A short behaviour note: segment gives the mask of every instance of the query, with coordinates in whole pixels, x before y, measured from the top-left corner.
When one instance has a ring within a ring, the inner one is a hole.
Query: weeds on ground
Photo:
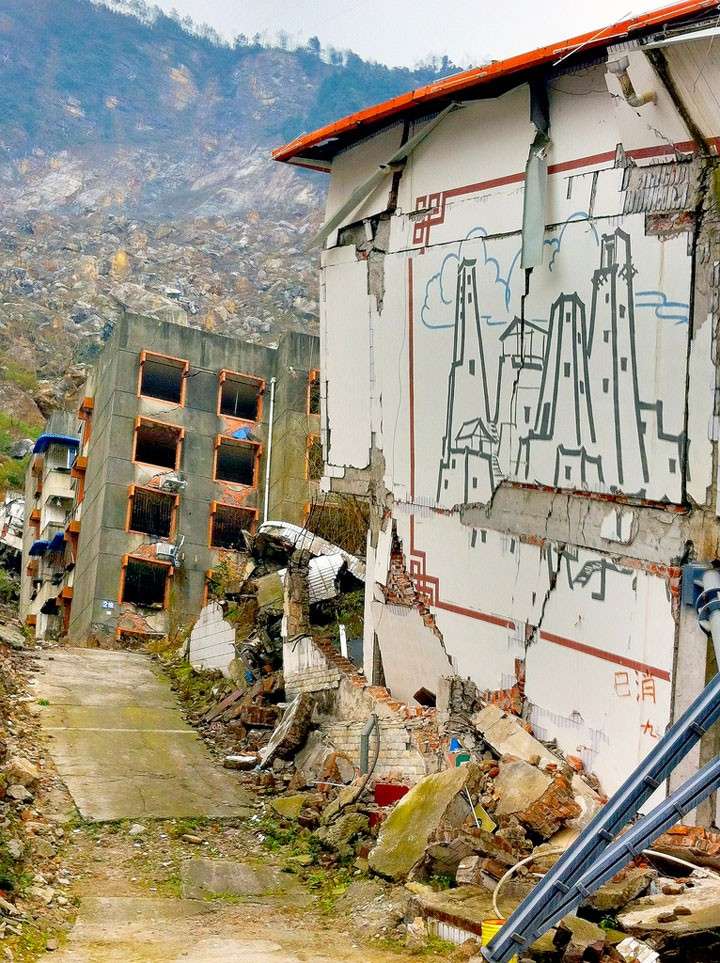
[[[187,709],[191,712],[201,711],[221,698],[224,691],[229,688],[229,684],[220,673],[213,671],[197,670],[189,663],[177,658],[162,661],[163,669],[170,679],[172,687],[177,693]]]

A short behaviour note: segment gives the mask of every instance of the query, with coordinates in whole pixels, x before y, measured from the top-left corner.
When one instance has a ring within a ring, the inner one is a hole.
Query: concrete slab
[[[237,934],[243,932],[241,910],[228,912],[226,908],[195,900],[99,897],[84,899],[67,945],[62,950],[45,954],[41,960],[56,963],[182,963],[225,963],[232,960],[241,960],[245,963],[301,963],[295,954],[288,955],[277,942],[264,939],[241,939]]]
[[[160,818],[246,815],[249,811],[250,797],[239,785],[236,776],[213,763],[199,737],[183,720],[167,681],[163,679],[147,657],[136,653],[82,649],[63,649],[44,654],[36,688],[37,698],[50,704],[39,708],[39,716],[56,766],[83,817],[95,821],[150,817]]]
[[[302,889],[296,878],[269,864],[240,862],[235,860],[199,857],[187,860],[183,863],[181,872],[183,896],[189,899],[203,899],[207,897],[228,895],[247,897],[275,895],[292,891],[298,892]]]

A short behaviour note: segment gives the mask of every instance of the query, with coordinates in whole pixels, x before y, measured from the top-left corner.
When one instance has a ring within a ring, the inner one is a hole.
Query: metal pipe
[[[697,601],[698,619],[702,628],[711,635],[717,662],[720,666],[720,571],[715,568],[709,568],[702,574],[702,586],[703,590]]]
[[[360,767],[361,773],[367,773],[369,764],[369,737],[373,730],[378,724],[378,720],[376,715],[372,714],[367,721],[361,733],[360,740]]]
[[[657,95],[653,90],[640,95],[636,93],[631,79],[628,72],[629,64],[629,58],[626,56],[617,61],[608,63],[608,71],[617,77],[624,97],[627,103],[634,108],[638,108],[649,103],[655,103],[657,99]]]
[[[274,413],[276,382],[276,378],[273,376],[270,381],[270,404],[268,434],[265,477],[265,485],[263,509],[263,523],[268,522],[269,506],[270,484],[271,465],[273,436]]]

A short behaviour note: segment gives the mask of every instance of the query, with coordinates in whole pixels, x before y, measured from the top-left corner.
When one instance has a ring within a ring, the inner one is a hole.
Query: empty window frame
[[[189,363],[184,360],[142,351],[140,357],[140,370],[138,395],[163,401],[183,407],[185,400],[185,390]]]
[[[243,532],[250,532],[254,530],[257,514],[255,510],[217,502],[213,502],[211,508],[210,531],[210,547],[233,550],[246,550],[246,544]]]
[[[175,471],[179,466],[182,440],[184,435],[183,429],[175,426],[140,418],[136,421],[133,458],[134,461]]]
[[[214,480],[251,487],[255,487],[257,483],[257,471],[261,447],[257,442],[241,440],[218,436],[216,442]]]
[[[308,382],[307,413],[310,415],[320,415],[320,373],[318,369],[314,369],[309,372]]]
[[[260,420],[262,408],[262,397],[265,385],[263,380],[250,375],[224,370],[220,374],[220,380],[218,404],[218,414],[247,421],[256,422]]]
[[[134,556],[125,556],[121,579],[120,602],[133,604],[140,607],[146,608],[165,609],[167,602],[167,598],[172,570],[170,564],[153,561]]]
[[[324,468],[322,447],[319,435],[310,434],[307,438],[306,469],[306,476],[308,480],[318,480],[322,477]]]
[[[160,491],[155,489],[141,487],[130,485],[129,508],[127,530],[131,532],[141,533],[155,537],[169,539],[174,535],[176,509],[179,499],[178,495]]]

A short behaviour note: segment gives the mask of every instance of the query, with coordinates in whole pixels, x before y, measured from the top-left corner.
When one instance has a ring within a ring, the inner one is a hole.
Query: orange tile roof
[[[630,38],[630,34],[637,33],[718,7],[717,0],[683,0],[681,2],[617,22],[603,29],[593,31],[529,52],[455,74],[350,115],[322,127],[311,133],[301,135],[289,143],[274,150],[272,155],[275,160],[326,170],[327,166],[321,159],[316,166],[313,162],[312,150],[332,140],[337,140],[336,148],[351,139],[356,138],[417,107],[440,100],[448,100],[458,93],[516,74],[522,74],[555,61],[575,51],[588,50]],[[306,151],[311,152],[303,164],[303,156]]]

